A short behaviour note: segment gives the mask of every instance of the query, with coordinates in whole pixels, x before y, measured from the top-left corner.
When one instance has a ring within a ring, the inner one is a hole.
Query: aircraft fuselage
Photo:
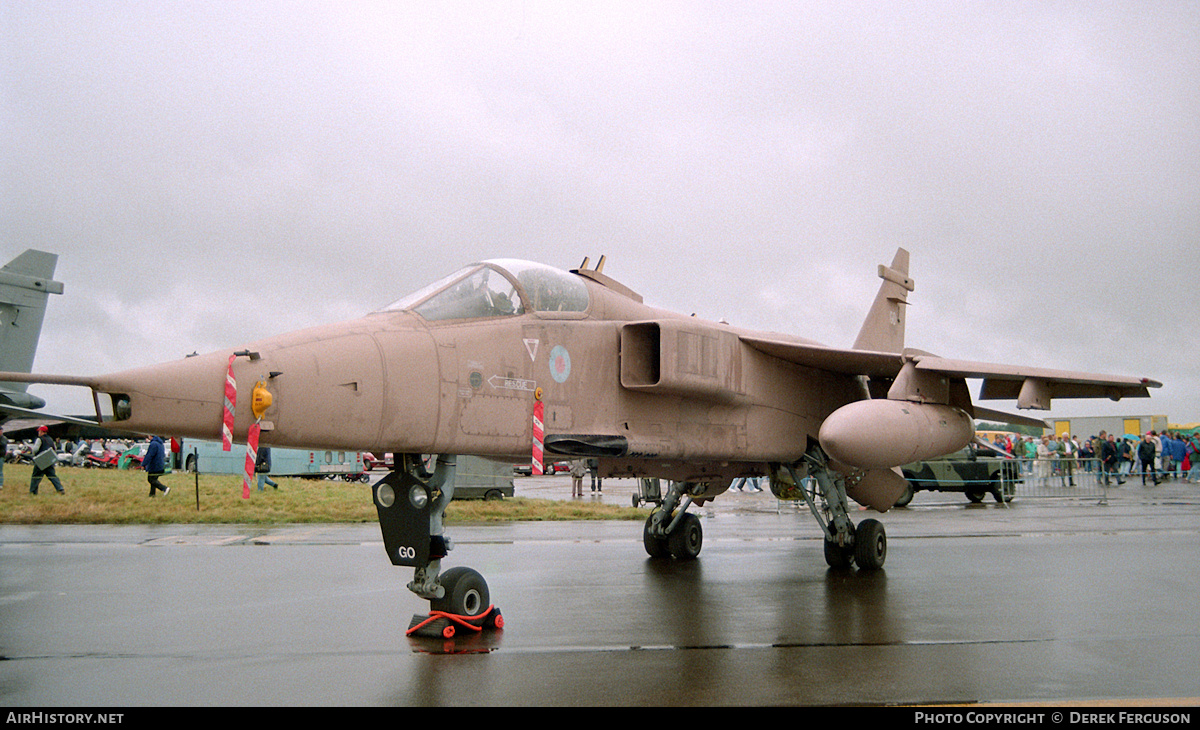
[[[798,460],[826,416],[840,406],[864,396],[858,379],[794,365],[744,345],[733,327],[653,309],[593,281],[586,281],[591,306],[584,313],[528,312],[512,316],[431,322],[411,311],[380,311],[352,321],[307,329],[246,344],[231,365],[238,392],[234,438],[242,441],[254,418],[248,405],[256,382],[271,392],[272,404],[261,417],[263,445],[371,450],[379,452],[476,454],[528,461],[532,447],[534,403],[541,398],[546,437],[568,435],[619,440],[625,447],[603,459],[608,474],[701,478],[745,472],[748,464]],[[231,355],[228,350],[96,378],[96,391],[111,394],[126,430],[219,440],[224,409],[223,389]]]

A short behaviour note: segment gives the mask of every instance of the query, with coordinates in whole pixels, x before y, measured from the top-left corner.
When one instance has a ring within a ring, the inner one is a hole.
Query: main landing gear
[[[490,601],[490,592],[482,575],[470,568],[454,567],[442,572],[441,561],[454,546],[444,535],[442,517],[453,496],[456,459],[452,454],[439,456],[433,473],[428,472],[420,455],[405,455],[403,463],[373,486],[373,496],[387,553],[393,565],[414,567],[414,578],[406,587],[431,603],[429,616],[415,615],[407,631],[408,635],[451,637],[459,632],[503,628],[502,614]]]
[[[800,477],[792,464],[771,464],[770,487],[779,499],[804,500],[824,533],[824,554],[827,564],[833,569],[847,569],[855,565],[861,570],[870,571],[882,568],[886,558],[887,548],[886,533],[882,523],[874,519],[865,519],[856,527],[850,519],[845,483],[847,477],[829,468],[825,455],[819,447],[813,446],[805,455],[802,462],[806,476]]]
[[[864,519],[856,527],[850,518],[846,481],[852,479],[830,468],[823,451],[815,444],[797,464],[770,464],[770,489],[779,499],[805,502],[824,533],[824,554],[827,564],[833,569],[847,569],[855,565],[863,572],[882,568],[888,552],[884,525],[876,519]],[[678,560],[693,560],[698,557],[703,541],[702,525],[697,516],[686,511],[695,498],[702,499],[707,495],[707,485],[690,482],[672,482],[664,496],[658,479],[642,479],[633,501],[635,507],[644,502],[656,504],[643,528],[643,541],[646,552],[652,558],[674,558]]]
[[[703,532],[700,520],[695,514],[685,511],[693,501],[689,491],[697,485],[689,482],[671,482],[666,497],[662,496],[659,479],[643,479],[640,488],[641,500],[657,504],[644,524],[643,537],[644,546],[649,556],[655,558],[675,557],[680,560],[695,560],[699,555],[703,540]]]

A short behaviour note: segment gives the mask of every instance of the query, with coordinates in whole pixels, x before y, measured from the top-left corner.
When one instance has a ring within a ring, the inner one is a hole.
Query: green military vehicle
[[[997,502],[1010,502],[1014,495],[1016,483],[1022,478],[1019,461],[1006,452],[982,441],[975,441],[963,449],[941,458],[907,464],[900,468],[908,483],[908,488],[895,504],[899,506],[907,506],[918,491],[961,492],[973,503],[981,502],[987,494],[991,494]]]

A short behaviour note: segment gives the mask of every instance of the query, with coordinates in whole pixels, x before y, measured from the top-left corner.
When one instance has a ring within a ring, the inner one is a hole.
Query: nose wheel
[[[457,636],[477,634],[486,630],[503,629],[504,621],[500,610],[490,603],[489,589],[482,575],[468,567],[453,567],[441,574],[438,579],[444,591],[443,597],[430,599],[430,611],[428,615],[414,614],[406,634],[411,637],[451,639]]]
[[[430,610],[458,615],[474,617],[484,612],[490,605],[490,593],[486,582],[481,574],[470,568],[458,566],[448,569],[439,576],[439,581],[444,591],[444,596],[430,600]]]

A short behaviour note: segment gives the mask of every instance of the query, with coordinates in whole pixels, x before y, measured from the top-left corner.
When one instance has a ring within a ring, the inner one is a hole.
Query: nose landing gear
[[[428,616],[415,615],[406,633],[411,636],[453,637],[456,632],[503,628],[503,619],[499,609],[490,603],[490,592],[483,576],[473,569],[459,566],[441,572],[441,561],[453,546],[443,533],[442,516],[453,495],[456,460],[454,456],[439,456],[433,474],[428,474],[419,456],[406,456],[401,464],[373,486],[373,495],[386,551],[393,565],[414,567],[414,578],[406,587],[431,603]]]

